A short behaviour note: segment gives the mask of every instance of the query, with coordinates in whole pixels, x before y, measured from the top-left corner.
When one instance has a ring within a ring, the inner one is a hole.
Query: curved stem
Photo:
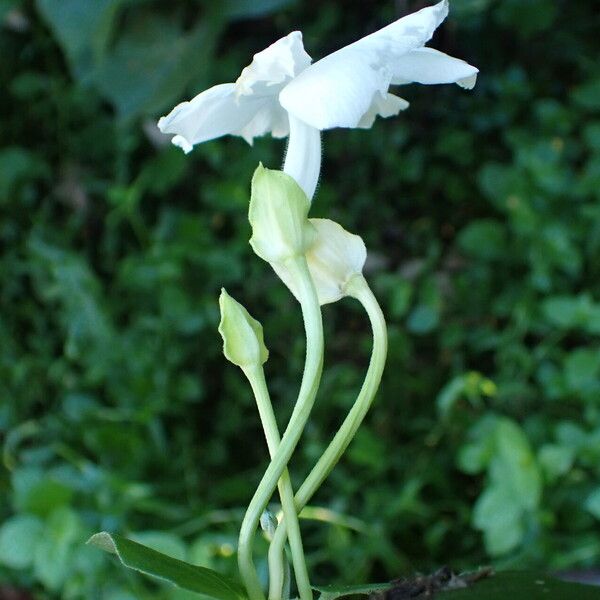
[[[387,355],[387,331],[384,316],[376,299],[364,278],[360,275],[353,278],[346,287],[346,292],[360,301],[369,316],[373,333],[373,350],[367,373],[362,387],[355,403],[333,439],[319,460],[295,495],[295,506],[297,514],[307,504],[338,461],[351,441],[369,409],[379,386]],[[287,532],[287,523],[285,518],[277,528],[271,543],[269,552],[277,553],[281,552],[285,544]],[[271,600],[275,600],[277,596],[277,590],[273,590],[270,596]]]
[[[317,188],[320,172],[322,151],[320,130],[310,126],[290,114],[289,118],[290,134],[284,162],[283,171],[294,178],[306,194],[311,201]]]
[[[296,279],[298,286],[298,297],[301,305],[306,335],[306,358],[302,381],[297,402],[278,449],[267,469],[251,501],[243,520],[239,538],[238,553],[238,562],[240,573],[248,591],[250,600],[265,600],[252,558],[252,541],[262,513],[266,506],[298,442],[311,411],[319,384],[322,370],[323,358],[323,334],[321,312],[315,289],[305,260],[303,256],[290,258],[286,266]]]
[[[294,504],[294,494],[289,473],[286,467],[279,480],[278,485],[283,514],[288,526],[288,532],[295,575],[301,600],[312,598],[305,590],[311,590],[305,560],[299,524]],[[253,390],[264,431],[270,456],[273,458],[280,444],[280,436],[268,390],[262,365],[257,365],[244,370]],[[271,567],[279,570],[278,575],[284,582],[285,578],[285,564],[279,564]]]

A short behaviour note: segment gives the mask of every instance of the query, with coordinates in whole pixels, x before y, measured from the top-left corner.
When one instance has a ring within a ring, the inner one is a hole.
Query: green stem
[[[286,467],[279,480],[278,485],[283,514],[288,524],[288,532],[294,570],[298,588],[302,599],[312,597],[304,595],[306,589],[310,590],[310,583],[306,566],[298,518],[294,504],[294,494],[289,473]],[[280,444],[280,436],[268,390],[262,365],[258,365],[244,370],[253,390],[271,458],[274,457]],[[278,577],[285,581],[285,566],[282,559],[281,564],[271,567],[279,570]]]
[[[310,500],[343,454],[369,410],[380,383],[387,355],[387,332],[384,316],[376,299],[364,278],[360,275],[353,278],[346,286],[346,293],[360,301],[367,313],[371,323],[373,334],[373,351],[365,380],[355,403],[333,439],[319,460],[295,495],[295,509],[298,514]],[[287,532],[287,521],[285,518],[277,528],[268,552],[276,554],[281,552],[285,544]],[[278,589],[270,589],[270,600],[277,600]]]
[[[247,589],[250,600],[265,600],[252,557],[252,543],[260,518],[298,442],[311,411],[319,385],[323,362],[323,333],[320,307],[314,286],[304,256],[292,258],[285,264],[298,283],[298,294],[302,311],[306,335],[306,360],[299,395],[291,417],[280,444],[255,493],[245,514],[240,532],[238,548],[238,564],[241,576]],[[312,598],[310,586],[302,590],[303,598]],[[283,561],[283,552],[281,552],[279,561]]]

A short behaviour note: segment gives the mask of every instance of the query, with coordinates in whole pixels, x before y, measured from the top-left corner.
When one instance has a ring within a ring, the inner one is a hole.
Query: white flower
[[[474,86],[478,70],[465,62],[424,46],[448,13],[448,0],[409,15],[335,52],[311,65],[311,59],[304,49],[300,31],[293,32],[255,55],[251,64],[245,68],[236,82],[218,85],[177,106],[157,123],[161,132],[176,134],[172,142],[188,152],[196,144],[228,134],[241,136],[251,144],[254,137],[269,133],[276,137],[291,136],[283,170],[295,178],[310,199],[315,191],[321,163],[320,131],[336,127],[363,128],[371,126],[377,116],[389,117],[408,107],[408,102],[388,92],[390,86],[415,82],[424,84],[455,83],[469,89]]]

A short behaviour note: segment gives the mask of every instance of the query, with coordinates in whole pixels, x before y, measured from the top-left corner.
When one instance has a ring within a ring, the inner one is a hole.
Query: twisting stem
[[[279,480],[278,485],[283,514],[288,524],[288,533],[295,575],[301,599],[310,598],[306,593],[306,589],[311,590],[305,560],[298,518],[294,505],[294,494],[289,473],[286,467]],[[253,390],[271,458],[275,456],[280,443],[280,436],[268,390],[262,365],[243,369]],[[271,567],[279,570],[278,577],[285,581],[285,567],[282,563]]]
[[[384,316],[376,299],[362,275],[354,277],[346,286],[346,293],[359,300],[369,316],[373,333],[373,351],[365,380],[355,403],[333,439],[319,460],[295,495],[295,506],[297,514],[307,504],[343,454],[369,410],[380,383],[387,355],[387,331]],[[277,528],[270,546],[269,553],[278,554],[284,549],[287,532],[287,519],[284,519]],[[277,600],[282,588],[270,590],[270,600]]]
[[[243,520],[239,538],[238,553],[238,564],[241,576],[248,591],[250,600],[265,600],[252,558],[252,541],[262,513],[275,489],[278,481],[287,465],[298,442],[310,414],[319,385],[323,361],[323,334],[321,312],[315,289],[304,257],[292,257],[285,265],[295,277],[298,284],[298,296],[301,305],[306,335],[306,360],[299,395],[291,417],[278,449],[266,471],[251,501]],[[303,590],[303,599],[313,597],[309,586],[307,590]]]

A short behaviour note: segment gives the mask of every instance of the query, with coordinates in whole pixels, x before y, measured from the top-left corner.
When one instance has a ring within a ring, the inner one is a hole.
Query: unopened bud
[[[262,365],[268,360],[268,351],[264,343],[262,325],[251,316],[245,308],[222,289],[219,299],[221,318],[218,329],[223,339],[223,351],[226,358],[231,362],[243,368]]]
[[[306,195],[293,178],[282,171],[266,169],[260,164],[253,175],[249,215],[249,219],[252,229],[251,245],[257,255],[272,264],[282,263],[292,257],[304,255],[314,238],[314,231],[307,218],[310,202]]]

